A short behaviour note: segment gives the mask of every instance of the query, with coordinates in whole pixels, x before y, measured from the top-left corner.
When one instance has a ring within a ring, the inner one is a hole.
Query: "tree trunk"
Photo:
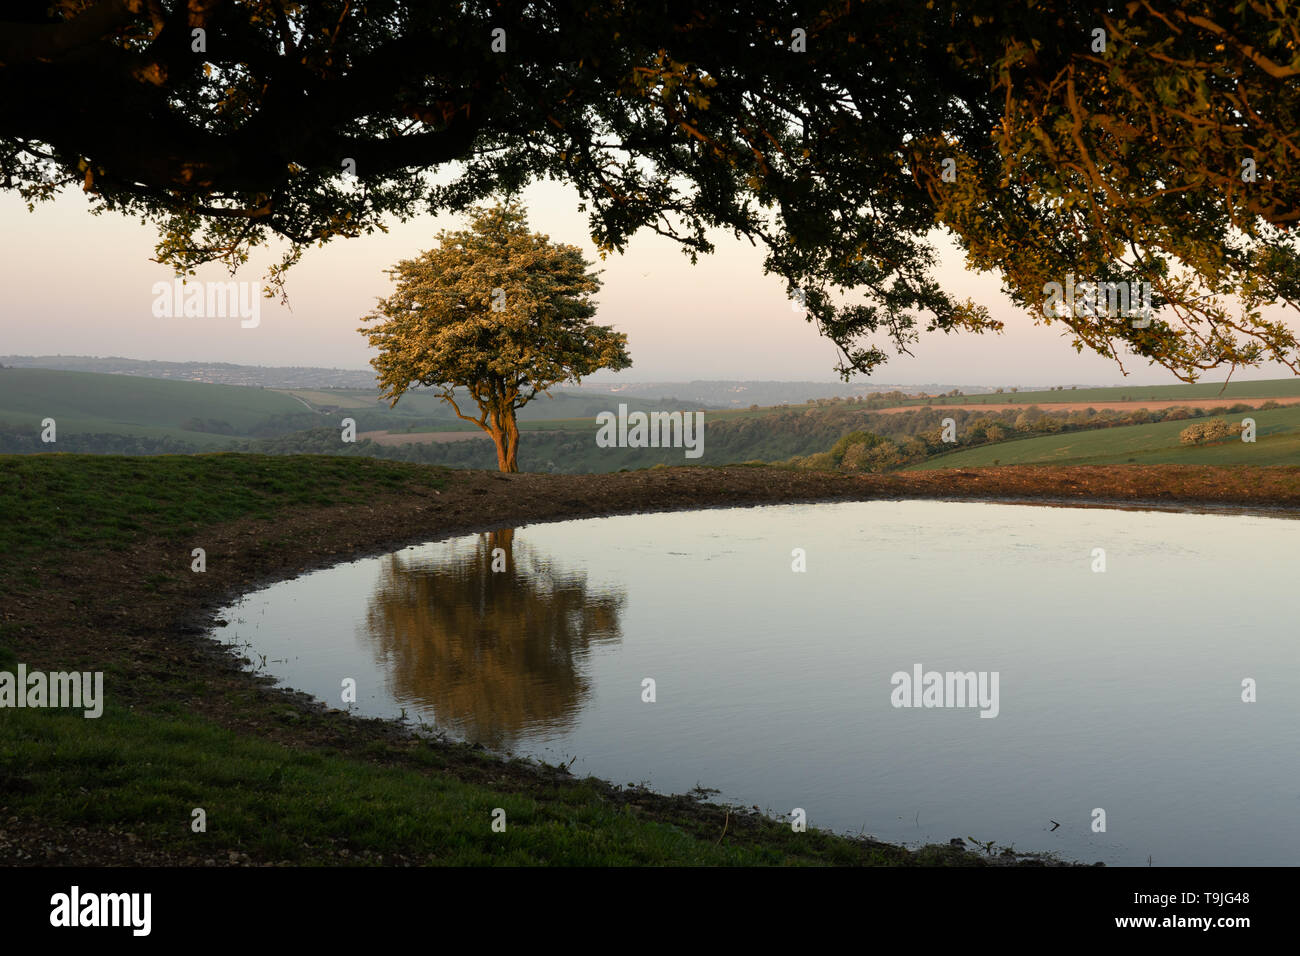
[[[491,434],[496,446],[499,472],[518,473],[517,456],[519,433],[513,406],[506,407],[498,406],[492,416],[492,425]]]
[[[517,456],[519,443],[519,433],[513,405],[510,405],[506,419],[506,434],[509,441],[507,463],[506,470],[512,473],[518,472]]]

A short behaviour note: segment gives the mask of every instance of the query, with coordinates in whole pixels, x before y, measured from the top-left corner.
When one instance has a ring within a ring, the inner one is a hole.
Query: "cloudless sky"
[[[365,368],[373,352],[357,329],[377,298],[392,291],[385,268],[434,245],[438,229],[463,227],[462,217],[423,215],[367,237],[339,240],[312,250],[289,272],[290,311],[273,300],[262,300],[260,326],[242,329],[238,318],[157,318],[152,315],[153,283],[173,277],[169,270],[151,260],[156,237],[152,227],[119,215],[92,216],[82,192],[71,188],[30,215],[16,193],[0,193],[0,354],[115,355],[140,359]],[[782,279],[762,275],[762,250],[722,232],[714,237],[718,252],[693,266],[673,241],[639,233],[624,253],[599,262],[575,190],[549,181],[531,186],[524,195],[532,229],[579,247],[603,270],[596,321],[628,334],[633,367],[615,378],[625,381],[678,381],[696,379],[835,380],[836,349],[791,308]],[[1171,374],[1130,358],[1126,380],[1114,363],[1092,354],[1078,355],[1056,326],[1036,325],[1027,313],[1012,306],[995,275],[970,273],[952,243],[938,236],[943,255],[938,275],[950,293],[983,303],[1008,326],[1003,335],[923,335],[912,356],[895,356],[871,378],[879,383],[938,383],[983,385],[1156,384],[1176,381]],[[279,251],[261,250],[234,278],[258,282]],[[1289,376],[1287,369],[1276,366],[1235,375],[1237,379]],[[226,281],[224,267],[201,269],[198,278]]]

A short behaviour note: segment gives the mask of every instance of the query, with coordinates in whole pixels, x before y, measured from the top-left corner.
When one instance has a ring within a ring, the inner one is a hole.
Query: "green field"
[[[1228,406],[1239,400],[1276,398],[1300,395],[1300,377],[1284,379],[1217,383],[1180,384],[1153,386],[1117,386],[1113,387],[992,393],[932,399],[911,399],[901,404],[907,405],[940,404],[1040,404],[1066,402],[1082,402],[1151,401],[1197,399],[1222,399]]]
[[[1182,446],[1178,435],[1194,421],[1203,423],[1208,418],[1096,429],[1016,439],[971,448],[935,457],[902,470],[926,470],[943,468],[1025,464],[1073,465],[1097,464],[1300,465],[1300,406],[1222,416],[1231,423],[1250,416],[1257,423],[1257,442],[1249,443],[1234,439],[1206,446]]]
[[[58,434],[110,433],[154,437],[166,436],[217,447],[230,441],[229,437],[185,429],[181,425],[191,418],[226,421],[240,434],[275,415],[305,412],[303,405],[288,395],[264,389],[102,374],[19,368],[0,369],[0,423],[40,429],[41,420],[48,417],[56,420]]]

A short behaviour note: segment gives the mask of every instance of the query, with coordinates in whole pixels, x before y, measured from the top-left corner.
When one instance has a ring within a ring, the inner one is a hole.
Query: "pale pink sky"
[[[365,368],[372,353],[357,328],[360,318],[391,288],[384,269],[433,245],[437,230],[462,226],[461,218],[421,216],[406,223],[391,223],[389,233],[336,242],[310,251],[288,276],[292,311],[262,299],[260,325],[241,329],[239,319],[155,318],[151,312],[153,283],[172,278],[168,270],[150,260],[156,236],[150,227],[117,215],[92,216],[81,192],[70,190],[29,215],[18,195],[0,193],[0,288],[0,354],[117,355],[142,359]],[[835,349],[791,309],[782,280],[761,274],[762,251],[722,233],[715,237],[718,252],[693,266],[671,241],[648,234],[636,236],[625,255],[606,258],[596,320],[628,334],[634,367],[617,377],[626,381],[713,379],[834,380]],[[1008,324],[1002,336],[924,335],[911,358],[896,355],[872,379],[882,383],[937,382],[974,385],[1155,384],[1175,381],[1169,373],[1129,360],[1130,377],[1124,381],[1117,366],[1097,356],[1076,354],[1057,326],[1038,326],[1003,295],[996,276],[971,273],[947,242],[940,277],[951,293],[975,298]],[[555,183],[540,183],[525,192],[531,228],[585,249],[588,259],[597,259],[575,191]],[[235,279],[258,281],[275,255],[263,251]],[[1237,379],[1288,376],[1285,368],[1271,367]],[[223,268],[201,270],[200,279],[226,280]]]

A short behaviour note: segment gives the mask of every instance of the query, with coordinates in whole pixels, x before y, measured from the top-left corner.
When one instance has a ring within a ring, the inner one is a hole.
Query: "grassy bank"
[[[380,743],[363,755],[297,748],[228,730],[179,709],[138,713],[110,704],[98,721],[58,711],[15,711],[0,721],[4,755],[0,777],[5,813],[35,816],[54,832],[35,846],[8,848],[36,853],[32,863],[61,863],[58,847],[79,842],[74,828],[99,828],[104,836],[162,851],[170,862],[212,862],[359,863],[464,865],[561,863],[574,865],[733,864],[892,862],[889,848],[866,860],[859,849],[822,836],[804,842],[773,827],[760,836],[720,846],[694,830],[688,812],[680,820],[651,818],[611,799],[597,782],[492,786],[464,781],[434,745],[402,748],[400,766]],[[506,812],[507,832],[495,834],[489,827],[496,807]],[[196,807],[206,813],[206,834],[191,831]]]

